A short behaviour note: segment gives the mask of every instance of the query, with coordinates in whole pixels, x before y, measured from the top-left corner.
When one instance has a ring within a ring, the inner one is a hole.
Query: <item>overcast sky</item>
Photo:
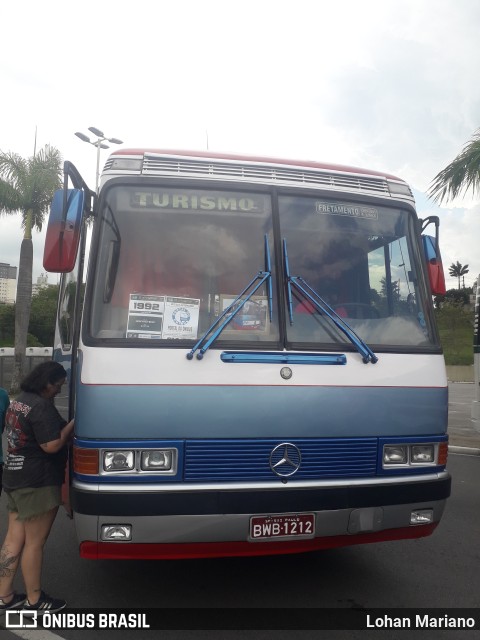
[[[438,209],[424,195],[433,177],[453,159],[480,126],[480,2],[476,0],[260,0],[146,0],[128,3],[123,0],[83,0],[80,4],[58,0],[18,0],[2,4],[0,11],[2,99],[0,105],[0,150],[32,156],[37,129],[37,148],[50,143],[75,164],[93,189],[95,184],[96,150],[73,135],[94,126],[124,141],[124,146],[205,150],[208,140],[209,150],[257,154],[348,164],[392,173],[408,181],[415,192],[419,216],[438,214],[441,218],[441,242],[448,287],[458,286],[448,275],[448,266],[457,260],[471,267],[464,284],[471,285],[480,271],[480,198],[469,197]],[[19,218],[2,216],[0,220],[0,261],[17,266],[22,233]],[[34,281],[42,271],[44,234],[34,235]]]

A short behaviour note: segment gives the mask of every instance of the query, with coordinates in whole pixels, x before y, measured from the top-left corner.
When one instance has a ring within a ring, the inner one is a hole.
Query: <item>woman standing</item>
[[[7,410],[10,403],[8,394],[6,390],[0,387],[0,496],[2,491],[3,462],[3,454],[1,438],[1,434],[3,434],[5,421],[5,415]]]
[[[2,442],[1,437],[3,433],[5,424],[5,418],[6,412],[10,403],[8,394],[6,390],[0,387],[0,495],[2,491],[3,465],[3,457]],[[4,601],[0,600],[0,607],[3,602]]]
[[[22,393],[11,403],[6,415],[5,426],[8,447],[3,476],[3,485],[7,498],[7,508],[9,512],[8,528],[4,543],[0,551],[0,610],[13,609],[42,613],[59,611],[66,606],[66,601],[49,597],[41,588],[43,549],[61,502],[61,487],[64,477],[67,454],[67,445],[73,432],[73,420],[68,423],[61,417],[54,404],[54,398],[60,391],[66,379],[66,371],[59,363],[48,361],[40,364],[29,373],[21,384]],[[17,594],[12,590],[13,581],[20,562],[27,594]]]

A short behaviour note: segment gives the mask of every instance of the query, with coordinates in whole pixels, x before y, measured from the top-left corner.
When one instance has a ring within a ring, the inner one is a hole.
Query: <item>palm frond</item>
[[[61,187],[62,179],[62,160],[60,152],[54,148],[47,145],[28,161],[29,171],[29,204],[28,209],[31,210],[31,227],[41,231],[45,215],[48,209],[53,196],[54,192]]]
[[[20,211],[22,203],[18,193],[14,187],[8,182],[0,178],[0,214],[14,214]]]
[[[7,182],[9,182],[14,188],[18,189],[21,185],[28,173],[28,161],[17,154],[12,152],[4,152],[0,151],[0,177]]]
[[[36,229],[41,231],[44,218],[56,189],[61,188],[62,178],[62,160],[60,152],[55,148],[47,145],[34,156],[24,160],[19,154],[0,152],[0,211],[10,212],[14,211],[22,211],[22,224],[24,228]]]
[[[440,204],[444,201],[453,199],[471,189],[474,196],[480,189],[480,128],[465,146],[462,151],[451,163],[435,176],[427,193],[431,199]]]

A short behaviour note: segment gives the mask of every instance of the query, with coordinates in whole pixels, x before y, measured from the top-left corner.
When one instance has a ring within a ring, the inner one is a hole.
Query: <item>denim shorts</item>
[[[47,486],[36,488],[21,488],[9,491],[5,489],[5,493],[7,497],[7,510],[18,514],[17,520],[22,521],[29,520],[41,516],[62,504],[61,491],[61,486]]]

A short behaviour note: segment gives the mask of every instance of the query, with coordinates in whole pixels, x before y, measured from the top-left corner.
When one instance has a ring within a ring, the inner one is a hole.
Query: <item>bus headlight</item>
[[[117,471],[128,471],[134,468],[134,451],[124,451],[119,450],[115,451],[104,451],[103,462],[104,470],[108,472]]]
[[[384,446],[383,453],[383,461],[384,465],[404,465],[408,463],[408,446],[404,445],[391,445],[389,446]]]
[[[132,526],[128,524],[108,524],[106,525],[102,525],[101,530],[101,541],[130,541],[132,538]]]
[[[433,463],[435,460],[435,453],[433,445],[415,445],[411,447],[411,459],[412,463],[424,464]]]
[[[152,450],[148,451],[142,451],[141,458],[141,470],[162,470],[164,471],[171,470],[173,454],[172,450]]]
[[[411,512],[410,520],[410,524],[415,525],[429,524],[433,522],[434,518],[433,509],[422,509],[418,510],[415,510]]]
[[[382,453],[382,468],[385,470],[393,470],[398,469],[403,471],[409,468],[414,468],[440,466],[446,466],[448,447],[448,441],[430,442],[428,442],[383,444]]]

